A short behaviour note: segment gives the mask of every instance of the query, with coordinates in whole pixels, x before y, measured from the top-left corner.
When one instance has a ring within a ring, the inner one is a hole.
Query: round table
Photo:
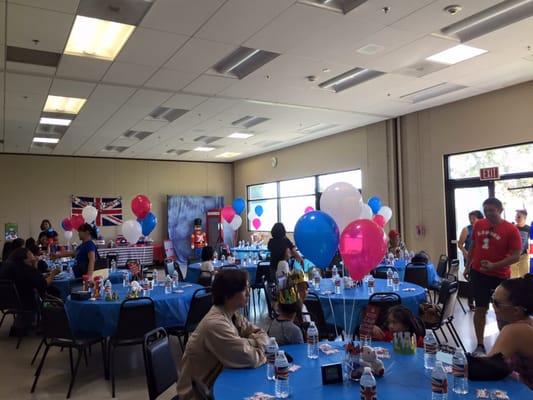
[[[306,345],[291,345],[281,347],[294,358],[294,364],[301,366],[299,370],[290,373],[289,380],[291,395],[290,399],[314,400],[323,399],[359,399],[360,383],[350,381],[340,384],[322,385],[321,370],[320,365],[341,362],[344,356],[341,342],[328,342],[332,345],[339,348],[339,352],[327,356],[321,352],[318,359],[312,360],[308,359]],[[375,342],[376,346],[388,348],[392,358],[383,360],[386,371],[384,377],[377,379],[377,396],[380,400],[397,399],[431,399],[431,381],[430,376],[423,367],[423,349],[417,349],[416,355],[401,355],[394,353],[389,343]],[[218,400],[231,400],[248,398],[258,391],[274,396],[274,381],[266,380],[266,364],[256,369],[224,369],[218,377],[214,385],[214,397]],[[506,391],[511,399],[525,399],[531,397],[531,391],[523,384],[509,378],[499,381],[491,381],[469,382],[469,394],[462,396],[455,395],[452,391],[452,376],[448,374],[449,388],[448,399],[476,399],[476,389],[485,388],[491,390],[500,389]]]
[[[328,322],[344,328],[349,332],[353,332],[353,327],[359,326],[360,322],[360,316],[363,309],[367,304],[370,296],[368,292],[368,286],[365,284],[355,288],[342,290],[341,294],[335,294],[333,281],[330,279],[322,279],[319,292],[315,291],[311,281],[309,291],[317,294],[320,300],[325,317]],[[415,284],[404,282],[400,282],[400,289],[397,293],[401,298],[402,304],[407,307],[417,316],[419,304],[426,300],[426,293],[425,289]],[[386,286],[386,280],[382,279],[375,279],[376,284],[374,293],[387,292],[392,292],[392,288]]]
[[[188,265],[185,279],[187,282],[194,283],[198,282],[200,275],[200,271],[201,263],[194,263],[189,265]],[[248,263],[247,261],[245,266],[243,261],[241,261],[241,264],[236,266],[239,268],[243,268],[248,271],[249,277],[250,282],[255,282],[257,267],[257,263]],[[231,264],[227,262],[216,261],[212,263],[216,271],[222,266]]]
[[[76,284],[81,288],[81,278],[77,279],[64,275],[59,275],[52,280],[51,286],[55,288],[59,291],[61,299],[65,301],[70,294]],[[109,279],[112,284],[122,284],[124,271],[125,273],[126,271],[131,278],[131,273],[127,270],[119,270],[115,272],[110,272],[107,279]]]
[[[263,259],[271,253],[266,246],[260,247],[250,246],[248,247],[234,247],[230,248],[231,254],[235,254],[236,258],[241,259],[252,257],[255,255],[263,254]]]
[[[95,332],[105,337],[113,335],[117,327],[121,302],[125,300],[128,289],[120,285],[114,285],[112,289],[120,295],[119,300],[115,301],[95,300],[75,301],[67,298],[65,305],[69,319],[71,327],[74,332]],[[154,302],[155,308],[157,326],[167,327],[184,325],[190,305],[193,293],[202,286],[189,283],[185,284],[181,283],[171,294],[165,294],[164,287],[158,285],[151,291],[150,296]],[[177,291],[184,291],[178,294]]]
[[[405,280],[404,279],[406,267],[409,263],[404,260],[395,260],[393,265],[386,264],[384,263],[380,264],[377,268],[381,268],[394,267],[398,272],[401,281]],[[428,263],[426,268],[427,270],[428,282],[429,286],[435,285],[439,283],[440,279],[437,274],[434,266],[432,263]]]

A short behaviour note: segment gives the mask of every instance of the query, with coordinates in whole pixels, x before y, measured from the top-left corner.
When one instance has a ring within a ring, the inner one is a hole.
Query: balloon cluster
[[[392,210],[386,206],[382,206],[380,198],[373,195],[365,204],[359,190],[347,182],[337,182],[328,187],[322,194],[320,200],[320,211],[315,211],[311,207],[307,207],[295,226],[294,237],[297,246],[304,256],[316,265],[322,267],[328,266],[338,250],[351,277],[355,280],[360,280],[380,263],[386,253],[388,240],[383,228],[392,216]]]
[[[222,208],[221,213],[224,229],[234,231],[238,230],[242,224],[242,219],[240,215],[245,209],[246,202],[243,198],[239,197],[234,199],[231,205],[227,205]],[[250,222],[255,229],[259,229],[261,226],[261,222],[260,217],[264,214],[264,209],[260,204],[251,209],[247,216]]]
[[[73,215],[69,218],[64,218],[61,222],[61,226],[64,231],[64,235],[68,242],[71,240],[73,235],[73,230],[78,230],[80,226],[85,223],[92,224],[96,219],[98,214],[98,210],[94,206],[88,205],[83,208],[81,215],[77,214]]]
[[[131,219],[126,221],[122,224],[122,232],[127,241],[133,244],[137,243],[137,242],[141,236],[148,236],[153,230],[157,224],[157,217],[151,212],[152,204],[149,198],[144,195],[136,195],[131,202],[131,207],[133,214],[138,218],[135,220]]]

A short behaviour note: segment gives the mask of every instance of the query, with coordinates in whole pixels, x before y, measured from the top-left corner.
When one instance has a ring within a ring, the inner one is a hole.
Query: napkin
[[[324,354],[329,355],[333,354],[338,352],[339,350],[334,348],[330,345],[326,343],[324,343],[319,345],[319,348]]]
[[[249,397],[246,397],[245,400],[272,400],[276,397],[262,392],[258,392]]]

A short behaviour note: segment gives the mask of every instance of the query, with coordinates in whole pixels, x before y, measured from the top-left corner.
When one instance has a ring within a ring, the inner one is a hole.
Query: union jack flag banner
[[[79,196],[71,195],[72,203],[72,215],[81,215],[83,207],[91,205],[95,207],[98,211],[97,217],[94,223],[98,226],[112,226],[121,225],[123,221],[122,210],[122,201],[121,197],[93,197]]]

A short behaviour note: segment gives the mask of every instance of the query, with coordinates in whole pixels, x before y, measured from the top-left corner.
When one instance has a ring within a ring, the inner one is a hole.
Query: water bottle
[[[396,292],[400,290],[400,280],[399,275],[397,271],[396,270],[393,274],[392,283],[392,287],[394,292]]]
[[[173,287],[176,288],[179,286],[179,276],[178,271],[175,270],[172,275]]]
[[[278,350],[275,360],[275,398],[288,398],[290,393],[289,388],[289,364],[283,350]]]
[[[71,265],[68,265],[67,269],[68,273],[70,279],[74,279],[75,277],[73,271],[73,269]]]
[[[387,279],[387,287],[389,287],[393,286],[392,279],[393,281],[393,270],[390,268],[388,268],[386,273]]]
[[[117,265],[115,260],[113,258],[111,261],[111,273],[115,273],[117,270]]]
[[[335,279],[338,275],[338,270],[336,265],[335,264],[332,268],[332,278]]]
[[[424,365],[425,369],[431,370],[435,367],[437,348],[437,343],[436,338],[432,330],[426,330],[426,334],[424,338]]]
[[[432,396],[432,400],[447,400],[448,386],[447,376],[441,361],[436,362],[431,375]]]
[[[375,280],[373,276],[371,274],[368,279],[368,294],[371,295],[374,293],[375,285]]]
[[[453,392],[463,395],[469,393],[468,382],[468,369],[467,360],[465,355],[461,348],[457,348],[454,354],[453,359],[452,369],[453,377]]]
[[[377,400],[376,381],[371,371],[371,367],[364,367],[364,371],[360,379],[360,398],[363,400]]]
[[[319,338],[319,333],[314,321],[311,321],[307,331],[307,354],[308,358],[313,359],[317,359],[319,355],[319,344],[318,346]]]
[[[172,293],[173,280],[172,279],[169,274],[168,276],[167,274],[165,281],[165,294],[169,294]]]
[[[321,280],[320,273],[316,270],[315,270],[313,279],[314,289],[317,291],[321,290],[320,289],[320,284]]]
[[[341,294],[342,290],[341,283],[342,285],[342,280],[340,276],[338,275],[334,278],[335,294]]]
[[[278,345],[276,341],[275,337],[270,337],[265,349],[265,355],[267,359],[267,380],[275,380],[275,362],[277,353],[279,349]]]
[[[130,283],[129,273],[127,272],[123,272],[123,287],[128,287]]]

